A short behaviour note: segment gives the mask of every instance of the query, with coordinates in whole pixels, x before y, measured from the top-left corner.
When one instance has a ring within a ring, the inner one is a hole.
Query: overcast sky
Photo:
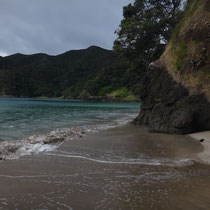
[[[91,45],[97,45],[107,49],[111,49],[115,37],[114,32],[118,27],[122,18],[122,7],[132,2],[132,0],[0,0],[0,55],[3,56],[19,52],[19,53],[30,54],[41,52],[53,55],[59,54],[72,49],[80,49],[89,47]]]

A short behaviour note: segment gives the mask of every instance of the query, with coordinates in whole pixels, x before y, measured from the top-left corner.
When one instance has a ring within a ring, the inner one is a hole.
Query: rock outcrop
[[[210,5],[209,0],[190,0],[182,22],[177,27],[163,55],[160,60],[150,64],[150,66],[140,91],[140,99],[142,100],[141,111],[135,122],[137,124],[146,125],[149,127],[150,131],[175,134],[185,134],[200,131],[210,130]]]
[[[138,117],[136,119],[134,123],[148,126],[151,132],[156,132],[176,134],[185,134],[194,132],[199,131],[210,130],[210,105],[205,96],[201,94],[197,95],[191,95],[187,89],[179,83],[174,80],[167,70],[160,68],[157,62],[156,64],[151,64],[146,76],[140,92],[140,98],[142,101],[141,107],[141,111]]]

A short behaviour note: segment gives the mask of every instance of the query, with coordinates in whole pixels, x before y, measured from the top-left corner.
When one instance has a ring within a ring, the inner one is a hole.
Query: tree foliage
[[[171,34],[172,29],[180,20],[182,16],[182,12],[181,8],[182,0],[135,0],[135,2],[123,8],[123,15],[124,17],[122,21],[119,28],[116,32],[118,36],[114,43],[114,50],[121,52],[125,55],[131,60],[140,59],[144,64],[146,66],[152,61],[158,58],[161,54],[167,41],[168,41]]]

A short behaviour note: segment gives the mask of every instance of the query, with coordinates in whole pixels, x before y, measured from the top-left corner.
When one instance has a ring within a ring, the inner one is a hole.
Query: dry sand
[[[188,135],[191,137],[199,141],[202,139],[204,139],[203,143],[202,141],[201,143],[204,147],[204,149],[200,154],[199,152],[198,156],[201,160],[202,161],[208,164],[210,164],[210,131],[204,131],[206,132],[201,132],[190,134]]]

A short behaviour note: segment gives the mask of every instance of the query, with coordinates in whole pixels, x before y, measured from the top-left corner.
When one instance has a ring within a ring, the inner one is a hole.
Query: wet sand
[[[0,162],[0,209],[101,209],[142,209],[146,210],[153,209],[169,209],[173,210],[182,209],[210,209],[210,166],[198,162],[197,154],[205,150],[198,140],[193,140],[187,136],[178,136],[159,134],[150,134],[143,128],[128,125],[105,131],[102,131],[77,140],[66,142],[58,149],[54,152],[22,157],[17,160],[9,160]]]

